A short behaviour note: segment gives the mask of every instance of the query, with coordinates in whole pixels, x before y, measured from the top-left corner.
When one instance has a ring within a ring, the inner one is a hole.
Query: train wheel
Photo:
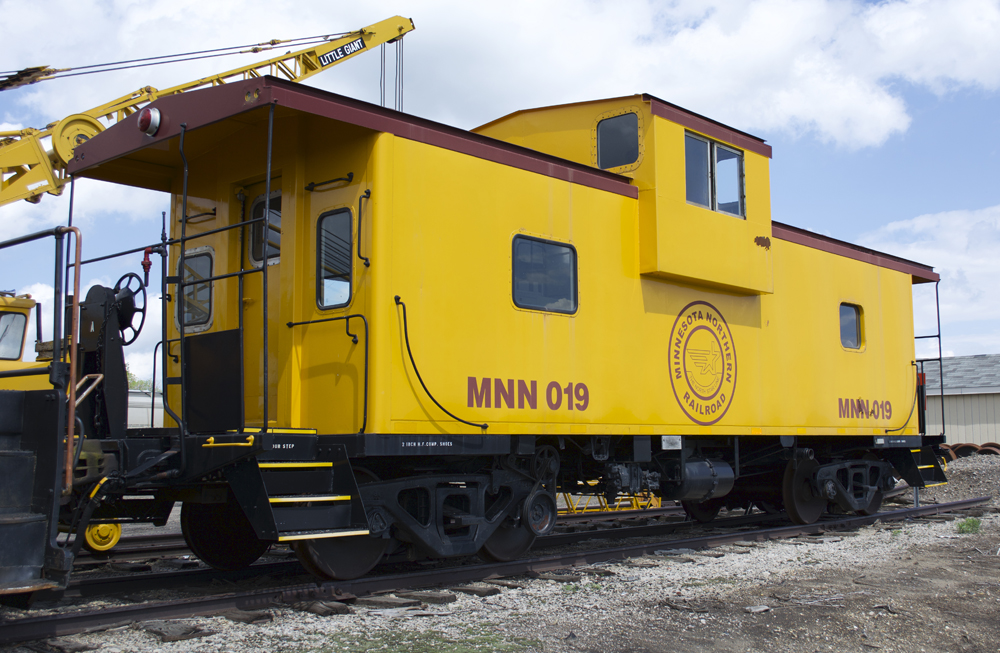
[[[782,489],[785,507],[789,516],[794,523],[801,524],[810,524],[815,522],[825,510],[828,502],[825,496],[814,493],[811,481],[819,464],[813,459],[804,459],[799,461],[791,460],[785,470]]]
[[[392,540],[383,538],[378,539],[366,536],[350,536],[344,537],[320,538],[296,541],[292,545],[302,566],[313,575],[330,580],[349,580],[361,577],[373,569],[381,561]]]
[[[871,501],[867,507],[856,512],[861,515],[867,516],[872,515],[878,512],[883,501],[884,496],[882,490],[876,490]]]
[[[184,537],[189,547],[196,556],[211,567],[221,570],[236,570],[246,568],[258,559],[270,547],[270,542],[259,540],[252,526],[231,493],[226,504],[213,504],[183,503],[181,513],[181,526]]]
[[[120,539],[122,532],[122,524],[114,523],[109,524],[91,524],[85,529],[83,547],[93,553],[101,553],[106,552],[116,546]]]
[[[684,500],[680,502],[688,516],[692,519],[700,523],[707,523],[712,521],[719,513],[725,502],[720,499],[709,499],[711,500],[700,502]]]
[[[346,537],[320,538],[296,541],[291,545],[303,567],[310,573],[318,577],[330,580],[349,580],[361,577],[369,572],[380,562],[394,540],[382,538],[377,539],[365,536],[350,536]],[[380,478],[373,472],[363,467],[355,467],[353,470],[358,486],[379,482]]]
[[[506,562],[516,559],[529,550],[536,538],[535,534],[523,523],[516,525],[510,520],[505,520],[486,541],[477,554],[480,558],[488,562]]]

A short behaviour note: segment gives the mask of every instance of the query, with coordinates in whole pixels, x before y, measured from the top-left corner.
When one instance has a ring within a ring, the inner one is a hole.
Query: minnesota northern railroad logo
[[[671,384],[677,401],[690,419],[699,425],[710,425],[720,421],[732,403],[736,382],[737,364],[736,353],[730,329],[718,309],[705,301],[695,301],[683,308],[676,320],[670,334],[669,364]]]

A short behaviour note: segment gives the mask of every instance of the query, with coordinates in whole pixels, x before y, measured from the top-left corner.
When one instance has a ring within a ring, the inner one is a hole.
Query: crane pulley
[[[181,93],[203,87],[268,75],[272,75],[299,82],[376,46],[396,41],[415,28],[411,19],[395,16],[353,32],[348,33],[315,46],[162,90],[148,86],[86,111],[68,116],[41,129],[0,132],[0,206],[22,199],[36,204],[44,193],[60,195],[66,180],[66,165],[72,158],[75,147],[107,128],[102,119],[113,125],[158,98]],[[64,71],[45,66],[24,69],[0,81],[0,91],[51,78]],[[51,150],[45,147],[44,139],[51,139]],[[276,40],[264,45],[270,47],[282,42]],[[269,47],[252,49],[259,52]]]

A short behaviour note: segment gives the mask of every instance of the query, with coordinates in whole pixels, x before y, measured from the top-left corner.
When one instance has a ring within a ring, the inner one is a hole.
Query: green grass
[[[981,527],[981,522],[978,518],[970,517],[957,523],[957,532],[960,534],[975,534],[979,532]]]

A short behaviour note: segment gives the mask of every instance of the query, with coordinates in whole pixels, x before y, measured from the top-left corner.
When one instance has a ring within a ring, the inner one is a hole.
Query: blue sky
[[[405,111],[467,129],[522,108],[646,92],[767,139],[774,149],[771,171],[773,219],[933,265],[942,275],[942,314],[946,352],[957,355],[1000,352],[1000,183],[1000,0],[892,0],[870,3],[847,0],[696,0],[618,2],[561,0],[464,3],[379,1],[314,5],[271,0],[178,1],[164,6],[130,0],[49,0],[44,10],[75,28],[60,31],[58,43],[35,30],[8,30],[0,47],[0,71],[42,64],[65,67],[188,51],[356,29],[395,14],[413,17],[417,30],[405,38]],[[150,84],[162,88],[258,60],[262,54],[71,78],[0,93],[0,131],[40,126]],[[84,228],[85,258],[156,239],[167,196],[84,181],[77,188],[75,221]],[[377,103],[380,57],[371,52],[310,79],[308,84]],[[47,245],[5,255],[0,288],[44,296],[52,276]],[[0,239],[44,228],[66,220],[67,195],[0,207]],[[138,271],[139,256],[87,270],[83,281],[110,284],[126,271]],[[146,374],[157,329],[148,327],[129,355],[132,369]],[[0,13],[12,24],[34,24],[38,5],[0,0]],[[933,329],[933,293],[920,287],[915,294],[917,331]]]

